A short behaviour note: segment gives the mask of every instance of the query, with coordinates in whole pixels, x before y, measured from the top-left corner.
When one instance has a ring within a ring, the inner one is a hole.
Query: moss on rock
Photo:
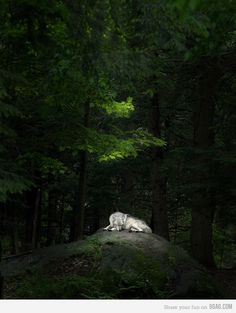
[[[31,298],[88,299],[152,299],[175,298],[213,298],[220,297],[220,293],[205,269],[195,261],[182,249],[173,245],[159,236],[152,234],[121,232],[99,232],[85,240],[70,244],[57,246],[36,251],[31,255],[7,262],[2,263],[1,268],[7,282],[6,295],[8,290],[8,298]]]

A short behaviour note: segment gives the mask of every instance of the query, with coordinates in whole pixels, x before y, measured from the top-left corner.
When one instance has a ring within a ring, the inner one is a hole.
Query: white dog
[[[137,232],[153,233],[150,227],[143,221],[139,219],[128,214],[125,214],[120,212],[116,212],[112,214],[111,214],[109,218],[109,220],[110,224],[106,227],[103,229],[106,231],[116,231],[127,230]]]

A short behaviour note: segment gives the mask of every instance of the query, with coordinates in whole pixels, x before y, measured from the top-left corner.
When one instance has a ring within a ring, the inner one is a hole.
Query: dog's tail
[[[152,232],[151,228],[147,225],[145,225],[145,229],[144,227],[143,232],[148,233],[152,233]]]

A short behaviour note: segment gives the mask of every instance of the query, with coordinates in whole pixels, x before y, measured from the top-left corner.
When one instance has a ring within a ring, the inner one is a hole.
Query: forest
[[[235,278],[228,283],[236,298],[236,174],[236,2],[229,0],[79,0],[0,0],[0,206],[0,261],[14,259],[42,248],[55,247],[85,240],[109,223],[109,216],[117,211],[132,215],[145,221],[157,235],[184,249],[195,260],[209,270]],[[2,269],[0,276],[0,285],[3,290],[4,273]]]

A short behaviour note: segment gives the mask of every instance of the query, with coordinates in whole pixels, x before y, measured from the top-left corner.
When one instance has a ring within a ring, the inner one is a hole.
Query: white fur
[[[109,220],[110,224],[106,227],[104,228],[105,232],[106,230],[115,231],[127,230],[137,232],[153,233],[150,227],[142,220],[124,213],[118,212],[114,212],[116,213],[111,214],[109,218]]]

